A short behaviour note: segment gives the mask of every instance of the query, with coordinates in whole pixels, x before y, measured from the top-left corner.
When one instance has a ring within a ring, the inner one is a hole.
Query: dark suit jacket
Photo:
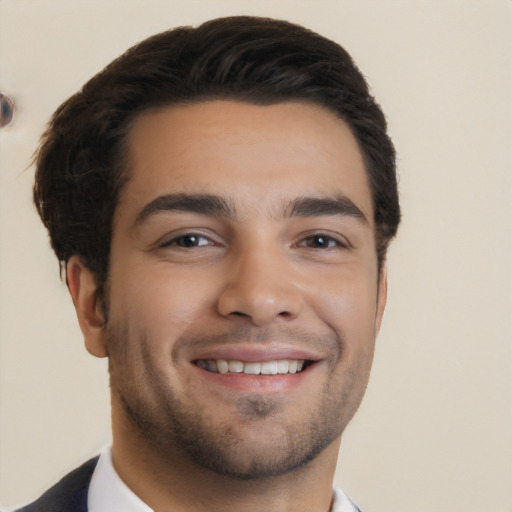
[[[90,481],[98,460],[97,456],[65,476],[55,485],[46,492],[36,501],[16,511],[17,512],[87,512],[87,498]]]

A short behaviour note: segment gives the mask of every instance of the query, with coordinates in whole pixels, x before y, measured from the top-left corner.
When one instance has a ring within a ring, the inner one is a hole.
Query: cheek
[[[327,276],[323,279],[317,280],[314,292],[310,294],[310,302],[317,316],[333,329],[345,344],[364,347],[372,343],[376,332],[375,325],[377,301],[377,276],[368,271],[364,272],[356,268],[346,268],[333,275]]]
[[[128,278],[123,280],[119,278],[111,280],[115,284],[110,291],[110,303],[112,320],[116,322],[126,322],[139,332],[143,331],[151,338],[165,338],[168,342],[173,340],[194,325],[201,325],[201,319],[213,309],[212,293],[208,286],[208,281],[203,281],[196,275],[174,272],[164,265],[158,265],[148,270],[132,270]]]

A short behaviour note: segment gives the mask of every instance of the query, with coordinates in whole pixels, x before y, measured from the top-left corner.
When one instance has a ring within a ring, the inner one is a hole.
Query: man
[[[98,357],[108,357],[112,399],[113,447],[74,471],[24,511],[204,511],[255,510],[341,512],[358,510],[340,490],[331,490],[342,432],[359,406],[368,381],[375,343],[386,301],[385,252],[400,220],[393,149],[383,115],[350,57],[340,46],[303,28],[282,21],[245,17],[212,20],[196,28],[179,28],[148,38],[112,63],[57,110],[42,141],[36,160],[35,202],[66,277],[88,351]]]

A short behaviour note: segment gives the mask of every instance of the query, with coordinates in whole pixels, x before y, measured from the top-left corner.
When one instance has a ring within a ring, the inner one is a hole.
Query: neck
[[[162,452],[149,445],[144,439],[125,424],[119,424],[114,421],[114,441],[112,449],[114,466],[120,477],[130,489],[156,512],[165,512],[175,510],[190,512],[254,512],[264,510],[270,512],[329,512],[332,499],[332,485],[340,439],[336,440],[328,446],[313,460],[301,467],[282,475],[244,480],[234,478],[205,469],[186,459],[178,453],[163,456]]]

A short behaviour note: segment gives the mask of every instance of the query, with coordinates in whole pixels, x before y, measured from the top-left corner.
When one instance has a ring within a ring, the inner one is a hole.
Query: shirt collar
[[[102,452],[92,477],[88,493],[88,512],[155,512],[147,505],[127,487],[118,475],[113,466],[111,448],[109,447]]]
[[[334,488],[333,493],[333,500],[331,510],[330,512],[361,512],[346,495],[345,495],[341,489]]]

